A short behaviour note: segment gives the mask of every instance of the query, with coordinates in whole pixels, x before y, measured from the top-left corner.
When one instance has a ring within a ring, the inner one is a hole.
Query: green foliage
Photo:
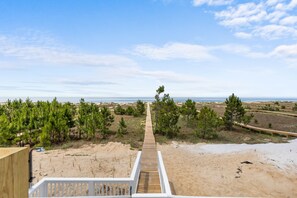
[[[283,105],[282,104],[281,109],[286,109],[286,107],[287,106]]]
[[[106,135],[110,126],[113,121],[113,117],[110,112],[109,109],[105,108],[100,109],[95,103],[86,103],[82,98],[78,106],[71,103],[59,103],[55,97],[52,102],[48,102],[38,101],[34,104],[29,98],[24,101],[20,100],[6,101],[8,102],[0,106],[0,145],[9,146],[7,145],[16,144],[21,141],[27,143],[40,144],[44,146],[49,146],[54,143],[59,143],[67,141],[69,139],[77,139],[84,138],[89,139],[95,137],[96,133],[100,133],[104,136]],[[78,134],[74,133],[73,132],[72,128],[77,129]]]
[[[117,133],[118,136],[124,136],[122,135],[127,133],[127,126],[125,122],[123,116],[119,122],[119,127]]]
[[[242,119],[242,122],[246,125],[250,123],[254,116],[254,114],[252,113],[249,115],[244,115]]]
[[[279,107],[271,106],[270,104],[266,104],[258,109],[261,109],[259,110],[273,111],[279,111],[280,110]]]
[[[0,145],[6,146],[11,144],[13,139],[16,138],[16,133],[15,135],[14,130],[12,125],[9,121],[7,116],[4,114],[0,116]]]
[[[130,115],[130,116],[134,114],[135,109],[132,107],[130,106],[129,105],[125,111],[126,113],[124,114],[129,115]]]
[[[109,128],[114,121],[114,116],[112,115],[111,114],[110,110],[106,107],[102,107],[104,108],[101,108],[99,116],[100,125],[99,125],[100,127],[99,128],[101,133],[104,139],[105,137],[106,139],[106,136],[109,130]]]
[[[115,107],[114,112],[117,115],[127,115],[137,117],[143,115],[145,111],[145,106],[144,102],[143,102],[140,100],[138,100],[136,104],[136,108],[135,108],[131,106],[129,106],[125,109],[120,105],[119,104]]]
[[[196,135],[197,136],[204,139],[209,139],[217,137],[217,133],[216,132],[217,128],[221,125],[221,121],[217,114],[216,114],[214,110],[208,107],[204,106],[200,111],[200,112],[198,115],[198,122],[197,126]]]
[[[179,127],[177,125],[179,118],[179,114],[180,116],[179,110],[177,106],[172,98],[170,98],[169,94],[164,94],[163,97],[160,97],[160,94],[164,92],[165,89],[164,86],[160,86],[156,91],[157,92],[155,98],[154,104],[155,116],[155,132],[161,134],[161,135],[165,135],[170,138],[176,136],[179,131]]]
[[[188,125],[189,125],[191,121],[193,121],[197,119],[197,113],[196,106],[195,108],[196,103],[190,99],[187,99],[185,103],[184,103],[180,109],[181,114],[185,117]]]
[[[50,146],[51,145],[50,136],[48,132],[48,131],[50,127],[49,125],[46,125],[43,129],[42,133],[40,135],[40,144],[46,147]]]
[[[145,103],[143,101],[139,100],[138,100],[136,104],[136,108],[137,112],[139,115],[143,115],[145,112]]]
[[[116,115],[124,115],[126,113],[124,108],[121,108],[123,107],[119,104],[115,107],[114,112]]]
[[[234,93],[226,99],[225,104],[227,105],[225,110],[224,117],[224,122],[227,129],[232,130],[234,122],[242,122],[243,119],[245,115],[245,111],[242,105],[242,103],[239,97],[235,96]]]

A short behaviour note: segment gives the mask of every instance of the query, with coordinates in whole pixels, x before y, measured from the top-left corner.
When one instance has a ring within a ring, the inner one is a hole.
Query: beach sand
[[[262,197],[297,197],[297,140],[294,143],[290,144],[243,145],[214,145],[198,144],[194,145],[173,143],[169,145],[162,145],[158,147],[162,154],[169,180],[173,185],[173,189],[177,195],[187,195],[192,196],[196,195],[207,196],[239,196]],[[281,154],[287,150],[288,155]],[[241,163],[246,161],[250,162],[253,164]]]
[[[202,196],[245,196],[268,197],[297,197],[297,140],[292,144],[243,145],[231,145],[225,144],[219,145],[197,144],[194,145],[174,142],[170,144],[157,145],[157,149],[161,151],[169,179],[172,184],[173,190],[177,195]],[[138,151],[130,150],[130,145],[124,145],[120,143],[109,143],[105,145],[85,145],[78,149],[66,149],[54,150],[43,152],[33,152],[33,171],[35,177],[34,182],[35,183],[44,177],[129,177]],[[253,164],[240,163],[248,160]]]
[[[32,183],[36,183],[44,177],[85,177],[98,178],[107,177],[111,178],[116,177],[129,177],[135,161],[137,153],[137,150],[130,150],[130,145],[124,145],[120,143],[111,142],[107,144],[97,145],[93,144],[85,145],[79,148],[75,149],[72,148],[68,149],[51,150],[43,152],[39,152],[33,151],[33,173],[35,178]]]

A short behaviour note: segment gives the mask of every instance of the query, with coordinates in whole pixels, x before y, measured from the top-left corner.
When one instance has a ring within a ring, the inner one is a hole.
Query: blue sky
[[[70,97],[114,97],[137,96],[153,96],[158,86],[163,84],[171,96],[224,97],[234,93],[242,97],[297,97],[297,0],[273,0],[251,1],[223,0],[104,0],[30,0],[25,1],[5,0],[0,2],[0,97]]]

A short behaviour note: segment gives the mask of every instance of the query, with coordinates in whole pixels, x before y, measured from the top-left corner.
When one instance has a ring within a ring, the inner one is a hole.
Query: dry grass
[[[270,114],[258,112],[253,112],[254,116],[250,124],[251,125],[263,128],[268,128],[269,123],[271,123],[272,127],[271,128],[273,129],[286,131],[291,132],[297,132],[297,117],[293,117],[282,115]],[[256,119],[257,121],[257,122],[255,121]]]

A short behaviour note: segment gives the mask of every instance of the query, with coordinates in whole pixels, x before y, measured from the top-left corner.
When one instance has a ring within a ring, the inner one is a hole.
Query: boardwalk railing
[[[171,196],[172,195],[170,186],[169,182],[165,168],[163,161],[162,155],[160,151],[158,151],[158,168],[160,179],[161,188],[161,192],[167,194],[169,196]]]
[[[249,125],[244,124],[236,122],[235,121],[235,125],[239,126],[243,128],[249,129],[254,131],[261,132],[273,135],[274,134],[275,134],[288,137],[290,137],[288,136],[297,137],[297,133],[294,132],[290,132],[278,130],[262,128]]]
[[[138,152],[132,172],[130,178],[45,178],[40,181],[31,188],[29,190],[29,197],[65,197],[99,196],[120,196],[127,197],[131,195],[136,192],[140,170],[140,166],[141,152]]]

